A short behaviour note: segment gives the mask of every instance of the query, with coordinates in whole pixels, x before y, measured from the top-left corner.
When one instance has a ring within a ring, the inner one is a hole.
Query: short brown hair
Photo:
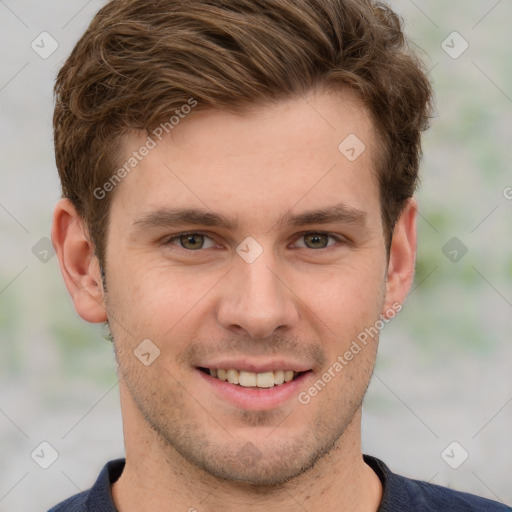
[[[111,192],[99,200],[93,191],[108,181],[116,169],[120,137],[132,129],[151,129],[168,119],[193,97],[198,109],[218,109],[239,112],[251,106],[303,94],[316,87],[341,88],[348,87],[356,91],[371,115],[383,150],[377,166],[383,226],[388,250],[394,226],[406,201],[416,190],[421,152],[420,134],[428,125],[431,101],[431,87],[421,64],[407,47],[399,18],[386,4],[367,0],[153,0],[112,0],[99,11],[58,74],[55,89],[54,135],[56,159],[64,196],[71,200],[89,230],[100,264],[104,262]]]

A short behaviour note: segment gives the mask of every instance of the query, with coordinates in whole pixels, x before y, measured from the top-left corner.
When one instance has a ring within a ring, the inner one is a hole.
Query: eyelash
[[[312,251],[325,251],[334,248],[338,244],[342,244],[346,245],[350,242],[346,239],[328,232],[318,231],[309,231],[300,234],[300,236],[295,240],[298,240],[308,235],[316,234],[321,235],[326,235],[331,239],[335,240],[336,244],[328,245],[327,247],[318,249],[313,249],[306,247],[301,247],[298,249],[308,249]],[[209,234],[205,232],[201,231],[190,231],[176,234],[163,240],[163,245],[173,245],[172,242],[179,239],[184,236],[191,235],[201,235],[206,237],[214,241],[216,240]],[[182,250],[190,253],[197,252],[201,252],[205,249],[189,250],[177,245],[178,248]]]

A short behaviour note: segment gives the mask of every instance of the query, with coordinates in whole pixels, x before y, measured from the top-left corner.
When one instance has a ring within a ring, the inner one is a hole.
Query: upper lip
[[[278,359],[263,361],[251,361],[244,359],[236,359],[234,360],[221,360],[198,364],[197,367],[212,369],[234,369],[257,373],[261,373],[279,370],[301,372],[307,371],[313,368],[309,365],[304,363],[282,359]]]

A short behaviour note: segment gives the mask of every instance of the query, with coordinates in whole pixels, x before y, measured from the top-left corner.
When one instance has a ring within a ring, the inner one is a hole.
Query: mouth
[[[239,387],[256,389],[260,388],[267,389],[284,385],[297,379],[304,374],[310,372],[311,370],[299,372],[279,369],[257,373],[249,371],[235,369],[211,368],[198,367],[200,371],[216,379]]]
[[[215,404],[217,399],[232,404],[238,409],[243,409],[249,411],[258,411],[275,410],[292,403],[301,391],[311,384],[315,377],[312,369],[304,370],[307,366],[291,363],[279,362],[260,364],[250,363],[246,361],[238,361],[240,365],[232,364],[231,368],[219,368],[219,366],[227,366],[227,364],[218,363],[213,368],[202,366],[196,366],[195,369],[199,378],[200,386],[205,386],[206,393],[211,393],[210,398]],[[239,365],[243,368],[235,368]]]

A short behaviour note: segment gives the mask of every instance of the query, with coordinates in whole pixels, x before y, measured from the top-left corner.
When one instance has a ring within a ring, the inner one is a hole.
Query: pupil
[[[318,248],[318,244],[319,245],[324,248],[327,241],[327,235],[316,233],[318,234],[312,234],[306,235],[306,243],[315,246],[314,248]]]
[[[202,235],[198,234],[194,234],[190,235],[184,235],[181,240],[182,244],[185,248],[194,249],[201,248],[203,244]]]

